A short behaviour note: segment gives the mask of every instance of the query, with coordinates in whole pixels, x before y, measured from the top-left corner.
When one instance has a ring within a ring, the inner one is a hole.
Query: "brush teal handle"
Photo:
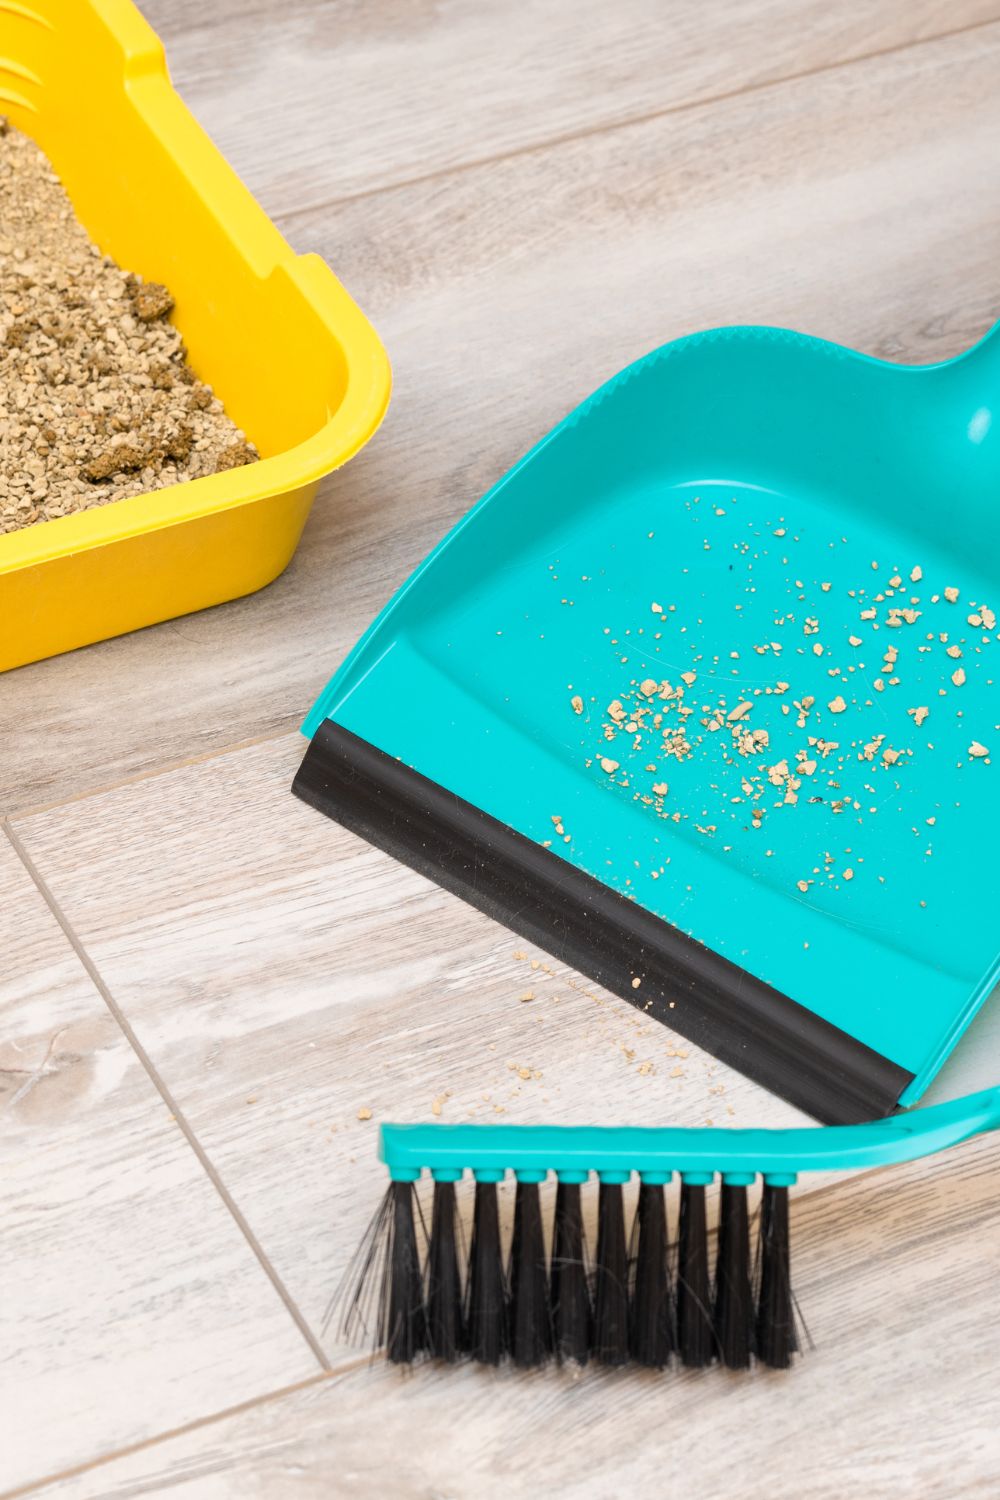
[[[1000,1086],[953,1101],[865,1124],[778,1129],[736,1129],[454,1124],[383,1124],[380,1134],[380,1155],[394,1180],[416,1180],[426,1168],[440,1180],[457,1179],[470,1168],[479,1180],[498,1180],[511,1170],[522,1180],[541,1180],[552,1170],[564,1181],[583,1181],[593,1171],[609,1181],[624,1181],[635,1171],[645,1180],[665,1182],[675,1171],[692,1180],[709,1181],[716,1173],[747,1182],[759,1173],[772,1182],[791,1182],[803,1171],[860,1169],[898,1163],[940,1151],[979,1133],[1000,1127]]]

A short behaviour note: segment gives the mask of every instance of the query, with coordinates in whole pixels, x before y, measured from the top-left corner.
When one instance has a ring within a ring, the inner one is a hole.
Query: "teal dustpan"
[[[491,490],[405,583],[324,691],[304,726],[312,741],[294,785],[297,794],[810,1112],[832,1123],[874,1118],[917,1100],[995,982],[998,970],[996,850],[1000,802],[1000,640],[992,607],[1000,608],[1000,328],[957,360],[925,368],[896,367],[808,337],[762,328],[732,328],[680,340],[630,366],[576,410]]]

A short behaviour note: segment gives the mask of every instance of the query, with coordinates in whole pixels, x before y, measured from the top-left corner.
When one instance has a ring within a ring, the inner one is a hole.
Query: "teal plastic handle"
[[[666,1181],[674,1172],[707,1182],[716,1174],[749,1179],[760,1174],[773,1183],[794,1181],[798,1172],[861,1169],[903,1162],[940,1151],[984,1131],[1000,1128],[1000,1086],[959,1099],[866,1124],[778,1129],[744,1129],[442,1124],[383,1124],[380,1134],[380,1155],[394,1180],[416,1180],[425,1169],[441,1180],[459,1179],[467,1168],[480,1180],[499,1180],[510,1170],[520,1179],[540,1181],[551,1171],[565,1181],[583,1181],[592,1171],[609,1180],[624,1181],[635,1171],[646,1181]]]

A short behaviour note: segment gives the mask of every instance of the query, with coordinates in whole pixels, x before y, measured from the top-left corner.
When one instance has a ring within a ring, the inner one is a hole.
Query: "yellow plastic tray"
[[[0,0],[0,110],[47,152],[91,238],[124,267],[169,285],[192,367],[220,395],[233,419],[259,448],[260,462],[0,536],[0,671],[252,592],[275,579],[293,554],[320,478],[353,456],[377,428],[389,399],[389,363],[373,329],[320,258],[295,255],[198,125],[171,87],[161,43],[129,0]]]

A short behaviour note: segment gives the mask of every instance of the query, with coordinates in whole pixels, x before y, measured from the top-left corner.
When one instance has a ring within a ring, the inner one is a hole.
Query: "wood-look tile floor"
[[[77,1500],[175,1493],[184,1500],[376,1495],[409,1500],[691,1494],[732,1500],[992,1496],[1000,1491],[1000,1142],[986,1138],[936,1161],[801,1193],[794,1226],[798,1287],[817,1348],[790,1378],[420,1374],[405,1379],[360,1357],[323,1329],[323,1309],[382,1187],[367,1110],[405,1118],[482,1116],[782,1123],[796,1113],[574,974],[488,920],[299,805],[287,790],[303,746],[294,726],[357,634],[447,526],[549,426],[615,368],[666,338],[729,320],[793,325],[886,356],[923,361],[956,354],[1000,316],[1000,0],[713,1],[367,3],[326,0],[143,0],[184,96],[297,249],[320,251],[378,325],[394,363],[394,406],[375,443],[323,487],[294,563],[259,596],[0,677],[0,1493]],[[1000,1005],[991,1004],[936,1086],[940,1096],[996,1079]]]

